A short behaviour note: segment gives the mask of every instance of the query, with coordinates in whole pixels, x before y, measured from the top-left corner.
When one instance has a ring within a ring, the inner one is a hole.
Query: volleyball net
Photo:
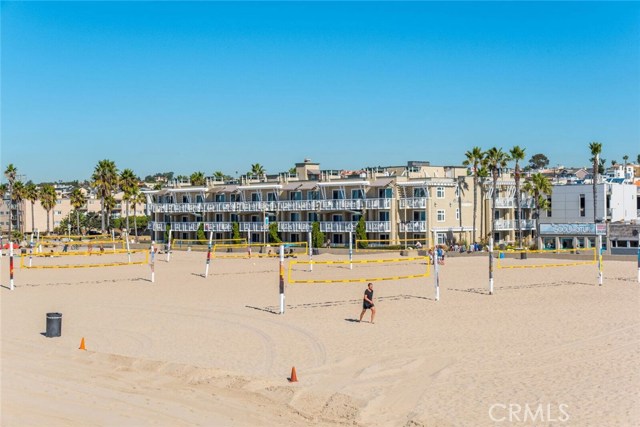
[[[117,249],[114,251],[110,250],[103,253],[94,251],[56,252],[31,253],[21,257],[20,264],[20,269],[70,269],[77,268],[110,267],[132,265],[141,265],[149,263],[150,253],[149,249],[137,249],[133,250]]]
[[[308,254],[308,242],[283,242],[270,244],[260,243],[221,243],[215,244],[212,248],[212,258],[236,258],[261,257],[279,257],[279,247],[284,245],[285,256],[291,256],[304,255]]]
[[[429,257],[423,256],[407,257],[388,259],[374,259],[321,261],[293,260],[289,262],[287,280],[289,284],[351,283],[374,282],[429,277],[431,269]],[[381,271],[389,274],[380,275]],[[309,266],[314,266],[311,272]],[[303,275],[307,278],[301,279]]]
[[[401,250],[407,248],[420,249],[428,247],[429,240],[424,238],[422,239],[406,239],[398,238],[393,240],[385,239],[355,239],[354,249],[355,253],[367,253],[388,252]]]
[[[208,250],[209,240],[207,239],[171,239],[171,250],[194,251],[202,251],[206,252]],[[219,239],[212,242],[213,245],[224,244],[230,244],[245,245],[246,247],[247,239],[245,238],[240,238],[236,239]]]
[[[598,263],[598,252],[596,247],[589,248],[567,249],[541,250],[501,250],[495,251],[496,269],[516,269],[539,268],[565,267],[587,265],[594,265]]]

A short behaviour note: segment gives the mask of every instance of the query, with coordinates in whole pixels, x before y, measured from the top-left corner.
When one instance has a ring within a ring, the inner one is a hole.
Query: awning
[[[385,187],[393,183],[395,179],[396,178],[381,178],[372,182],[369,186],[372,187]]]

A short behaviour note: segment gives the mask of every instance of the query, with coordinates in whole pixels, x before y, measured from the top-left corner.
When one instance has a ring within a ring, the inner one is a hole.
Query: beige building
[[[354,171],[334,170],[321,170],[319,164],[307,160],[296,165],[296,174],[285,173],[269,176],[245,176],[234,182],[220,182],[210,179],[204,187],[194,187],[177,183],[172,187],[147,193],[151,221],[149,226],[156,241],[163,241],[166,228],[170,227],[175,238],[194,239],[201,224],[205,232],[213,232],[215,240],[231,238],[233,225],[237,222],[241,235],[253,242],[268,242],[269,224],[276,222],[280,239],[290,242],[306,241],[314,222],[318,222],[321,230],[332,245],[340,246],[348,244],[349,232],[353,233],[360,218],[365,218],[367,240],[395,243],[415,241],[443,244],[468,243],[472,241],[473,219],[473,181],[464,166],[433,166],[426,162],[408,162],[407,166],[394,166],[363,169]],[[499,196],[496,202],[496,242],[514,242],[519,224],[514,208],[515,182],[502,178],[498,186]],[[478,190],[478,213],[476,227],[476,241],[482,241],[481,230],[488,238],[491,212],[490,208],[491,186],[487,183],[483,201]],[[531,218],[531,201],[527,198],[523,202],[523,232],[530,235],[535,223]],[[479,214],[481,207],[485,209],[484,215]],[[481,227],[481,216],[485,223]]]
[[[18,229],[23,233],[31,233],[35,230],[42,232],[47,232],[47,216],[49,220],[49,229],[51,233],[74,209],[71,204],[70,195],[72,188],[66,187],[56,187],[57,202],[54,208],[48,213],[37,200],[33,205],[33,212],[31,202],[27,200],[22,201],[19,205],[9,203],[9,194],[0,203],[0,230],[3,235],[7,235],[9,228],[9,209],[12,205],[12,230]],[[79,210],[82,212],[101,212],[100,200],[93,194],[82,188],[87,198],[87,202],[84,207]],[[112,213],[112,218],[125,217],[126,213],[126,205],[122,201],[123,192],[114,195],[117,204]],[[138,204],[134,213],[132,203],[129,207],[129,216],[142,216],[146,214],[144,204]]]

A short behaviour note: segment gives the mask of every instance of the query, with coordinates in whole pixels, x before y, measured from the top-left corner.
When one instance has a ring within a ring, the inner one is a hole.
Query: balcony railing
[[[411,221],[404,223],[400,223],[399,231],[402,232],[422,232],[422,233],[426,232],[426,222],[424,221]]]
[[[328,211],[351,210],[361,210],[365,204],[363,199],[337,199],[335,200],[319,200],[318,206],[320,210]]]
[[[496,208],[516,208],[516,202],[515,198],[496,198]],[[534,198],[523,198],[520,202],[520,208],[531,208],[535,207]]]
[[[391,208],[391,204],[393,199],[387,198],[377,198],[375,199],[365,199],[365,205],[367,209],[389,209]]]
[[[390,232],[391,230],[391,223],[388,221],[367,221],[365,222],[366,228],[366,232],[380,233],[381,232]]]
[[[427,199],[424,197],[415,197],[411,198],[401,198],[399,205],[400,209],[422,209],[426,208]]]
[[[354,231],[357,224],[357,222],[320,222],[320,230],[323,232],[345,232]]]
[[[519,230],[518,224],[518,220],[495,220],[495,230]],[[535,220],[522,220],[522,230],[530,230],[535,229]]]
[[[315,210],[317,202],[316,200],[293,200],[289,201],[278,201],[278,209],[284,211],[304,211]]]
[[[312,222],[298,222],[295,221],[291,222],[278,222],[278,232],[306,232],[311,231],[312,226]]]
[[[259,232],[268,231],[268,225],[266,225],[262,222],[240,222],[239,225],[239,231],[242,232]]]
[[[234,223],[228,222],[215,222],[213,223],[209,222],[205,222],[204,225],[204,231],[207,232],[231,232],[232,230],[232,224]]]

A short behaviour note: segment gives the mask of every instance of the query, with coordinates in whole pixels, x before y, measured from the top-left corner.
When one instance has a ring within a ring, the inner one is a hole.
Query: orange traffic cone
[[[85,343],[85,341],[84,336],[81,340],[80,346],[79,349],[82,350],[86,350]]]
[[[291,376],[289,379],[290,382],[298,382],[296,371],[295,367],[292,367]]]

